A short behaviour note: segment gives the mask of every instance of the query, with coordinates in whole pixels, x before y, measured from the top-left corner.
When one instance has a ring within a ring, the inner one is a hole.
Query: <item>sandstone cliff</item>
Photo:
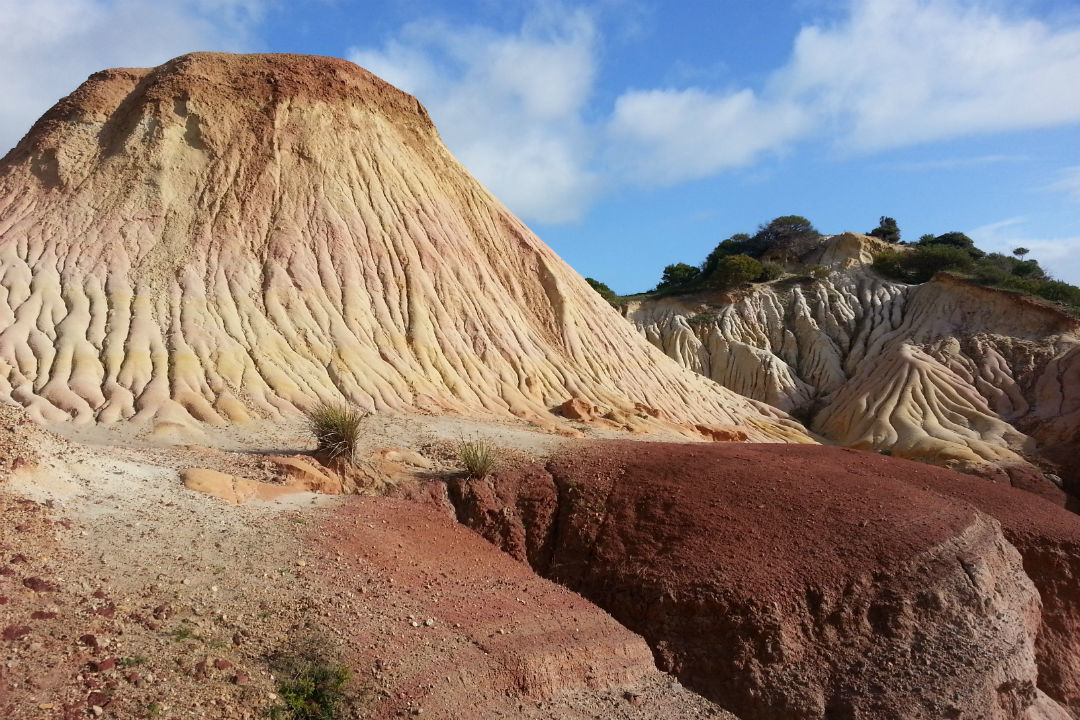
[[[454,160],[418,101],[345,60],[283,55],[238,56],[195,53],[152,68],[100,71],[48,112],[0,165],[0,401],[22,403],[37,418],[104,422],[132,419],[166,427],[195,420],[216,423],[288,414],[321,398],[344,397],[374,412],[409,409],[513,415],[551,424],[549,409],[577,396],[623,416],[659,417],[676,423],[743,424],[754,439],[805,438],[800,427],[769,407],[747,400],[677,366],[640,339],[580,278]]]
[[[842,444],[998,476],[1007,471],[1015,483],[1053,496],[1055,490],[1024,458],[1040,454],[1054,461],[1080,448],[1080,322],[1044,304],[943,276],[923,285],[910,286],[881,278],[869,266],[873,252],[884,244],[874,238],[848,233],[830,238],[806,263],[824,265],[832,271],[822,280],[784,278],[736,295],[686,296],[631,303],[626,316],[654,344],[684,365],[738,392],[796,414],[824,437]]]

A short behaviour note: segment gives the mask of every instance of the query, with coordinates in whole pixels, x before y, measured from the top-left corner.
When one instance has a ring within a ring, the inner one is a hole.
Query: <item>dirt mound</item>
[[[745,445],[705,446],[614,442],[584,445],[547,463],[504,472],[488,481],[462,481],[450,489],[460,518],[546,575],[585,595],[648,639],[661,666],[741,717],[1010,718],[1059,710],[1036,689],[1035,639],[1040,620],[1040,600],[1016,550],[1004,539],[999,525],[969,504],[896,479],[897,469],[956,477],[948,471],[838,448]]]
[[[195,447],[72,443],[43,457],[37,471],[15,474],[0,490],[0,717],[13,720],[73,720],[77,718],[204,718],[250,720],[269,717],[284,700],[283,668],[310,657],[320,668],[351,671],[344,717],[400,717],[422,712],[424,717],[653,720],[730,717],[656,668],[646,643],[578,595],[539,577],[457,523],[450,512],[400,500],[302,493],[232,505],[184,488],[179,475],[197,459],[222,474],[277,482],[285,465],[310,480],[311,467],[299,457]],[[423,463],[425,459],[371,435],[410,436],[406,420],[380,417],[370,423],[366,437],[386,463]]]
[[[84,421],[151,420],[162,434],[194,420],[217,423],[294,413],[318,400],[345,397],[372,412],[409,409],[525,417],[547,426],[562,422],[548,411],[575,397],[637,422],[739,425],[757,440],[806,438],[797,423],[680,368],[646,343],[589,286],[462,168],[443,145],[418,101],[347,61],[294,55],[235,55],[195,53],[153,68],[98,72],[46,114],[0,165],[0,398],[27,406],[37,418]]]

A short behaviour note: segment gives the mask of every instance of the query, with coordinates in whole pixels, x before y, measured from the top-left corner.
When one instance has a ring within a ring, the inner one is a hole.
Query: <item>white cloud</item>
[[[0,153],[6,152],[54,102],[72,91],[92,73],[105,68],[121,66],[153,66],[178,55],[196,50],[244,50],[251,44],[249,30],[262,17],[262,0],[177,0],[167,3],[150,0],[0,0],[0,66],[6,70],[0,76]]]
[[[557,6],[541,5],[515,33],[499,34],[482,28],[453,26],[439,22],[412,22],[380,49],[353,48],[348,58],[420,98],[429,110],[444,140],[458,158],[506,204],[525,218],[547,222],[566,222],[580,217],[596,191],[596,178],[589,168],[590,144],[582,113],[593,89],[595,73],[595,30],[592,18],[584,11],[556,12]]]
[[[751,164],[763,154],[802,140],[825,139],[842,148],[866,152],[970,135],[1080,122],[1080,27],[1055,28],[1029,18],[1006,16],[985,3],[956,0],[850,0],[847,13],[839,23],[807,25],[797,34],[788,63],[774,71],[760,91],[742,87],[720,92],[697,89],[629,90],[617,100],[609,129],[615,168],[629,171],[636,182],[666,184],[711,175],[729,168]],[[1003,162],[1009,155],[977,159],[976,164]]]
[[[867,151],[974,134],[1051,126],[1080,121],[1080,28],[1054,28],[1031,18],[1005,16],[986,3],[951,0],[852,0],[850,16],[837,26],[806,26],[797,36],[791,62],[773,78],[774,90],[819,112],[838,142]]]
[[[801,108],[787,103],[763,101],[748,89],[725,94],[716,94],[693,88],[684,90],[629,91],[617,99],[608,130],[616,165],[644,184],[669,184],[710,175],[727,168],[748,165],[764,151],[777,149],[806,130],[806,114]]]
[[[977,227],[966,232],[974,241],[977,246],[987,251],[1011,254],[1013,249],[1020,247],[1027,247],[1031,252],[1026,259],[1035,259],[1054,278],[1076,285],[1080,285],[1080,235],[1058,238],[1047,238],[1033,237],[1025,228],[1025,218],[1015,217]]]

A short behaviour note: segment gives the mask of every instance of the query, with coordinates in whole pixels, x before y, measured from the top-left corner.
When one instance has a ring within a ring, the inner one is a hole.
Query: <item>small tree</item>
[[[724,290],[731,289],[752,281],[760,277],[763,271],[762,264],[755,259],[745,254],[741,254],[724,258],[720,260],[712,274],[708,279],[709,285],[717,289]]]
[[[1031,251],[1025,247],[1017,247],[1011,252],[1016,256],[1022,260]]]
[[[701,268],[702,276],[707,278],[715,269],[717,264],[722,258],[734,255],[747,253],[752,241],[750,235],[743,233],[737,233],[722,241],[710,252]]]
[[[760,228],[751,240],[746,253],[758,259],[767,252],[797,258],[812,250],[820,244],[821,235],[806,217],[792,215],[778,217]]]
[[[890,243],[900,243],[900,232],[896,220],[890,217],[882,216],[879,220],[879,226],[868,233],[871,236],[879,238]]]
[[[661,280],[655,289],[660,290],[678,287],[685,285],[697,278],[700,272],[699,268],[683,263],[677,263],[665,267],[662,276]]]

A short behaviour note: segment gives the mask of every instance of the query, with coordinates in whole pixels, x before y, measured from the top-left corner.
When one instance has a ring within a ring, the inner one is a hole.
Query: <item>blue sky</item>
[[[281,0],[0,0],[0,95],[0,147],[11,147],[36,117],[95,70],[112,66],[150,66],[191,50],[284,51],[350,58],[418,96],[430,111],[445,141],[462,162],[576,269],[626,293],[654,286],[664,264],[699,262],[718,241],[784,214],[805,214],[822,232],[868,231],[883,214],[897,218],[905,239],[954,230],[968,232],[983,248],[1008,252],[1021,244],[1058,278],[1080,285],[1080,6],[1073,0],[806,0],[727,3],[598,0],[591,2],[464,0],[287,1]]]

